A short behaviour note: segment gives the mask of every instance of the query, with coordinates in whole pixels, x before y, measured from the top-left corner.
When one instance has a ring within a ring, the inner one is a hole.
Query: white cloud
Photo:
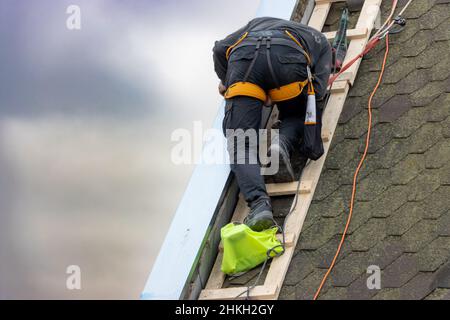
[[[67,32],[61,12],[48,11],[44,19],[49,25],[39,27],[46,36],[22,35],[27,39],[23,54],[29,64],[39,65],[42,72],[58,74],[61,66],[72,62],[67,60],[68,53],[77,52],[79,60],[94,65],[101,65],[115,76],[146,92],[149,106],[163,110],[157,117],[134,119],[92,117],[88,114],[73,116],[43,114],[36,117],[13,117],[0,119],[0,141],[2,154],[13,177],[15,194],[9,225],[19,247],[14,253],[17,260],[8,261],[10,267],[24,261],[36,264],[26,268],[27,278],[13,280],[22,281],[36,291],[9,292],[13,296],[40,297],[46,296],[71,298],[67,292],[60,292],[58,267],[76,256],[96,271],[87,271],[90,284],[81,297],[107,297],[134,298],[138,296],[189,178],[192,167],[176,166],[170,163],[170,132],[179,127],[190,129],[194,120],[202,120],[206,129],[216,114],[220,98],[216,92],[217,78],[213,71],[211,49],[214,41],[244,24],[255,12],[257,0],[242,2],[236,0],[224,2],[196,1],[192,3],[183,2],[181,7],[163,16],[146,16],[123,3],[108,1],[84,1],[80,4],[83,22],[80,34]],[[122,283],[119,287],[114,280],[120,278]],[[110,270],[107,265],[111,260],[114,265]],[[27,95],[27,88],[22,88],[23,95]]]

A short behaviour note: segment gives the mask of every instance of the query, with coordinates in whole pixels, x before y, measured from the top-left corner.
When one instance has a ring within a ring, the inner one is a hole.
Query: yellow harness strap
[[[237,41],[226,50],[226,59],[228,60],[231,53],[232,49],[238,45],[247,37],[248,33],[249,32],[245,32]]]
[[[280,87],[279,89],[277,88],[270,90],[269,91],[269,95],[272,101],[275,102],[279,102],[289,100],[294,98],[301,94],[304,88],[308,83],[308,79],[304,81],[300,81],[291,83]]]
[[[238,82],[231,85],[228,89],[225,94],[225,98],[232,98],[236,96],[247,96],[255,98],[260,100],[264,102],[267,98],[266,92],[262,88],[255,84],[247,82]],[[273,102],[279,102],[289,100],[294,98],[301,94],[304,88],[304,87],[308,85],[308,80],[291,83],[280,87],[275,89],[269,90],[268,94]]]
[[[304,53],[305,56],[307,60],[309,65],[313,64],[312,63],[312,61],[309,55],[305,49],[297,39],[287,30],[285,30],[285,32],[297,45],[303,49]]]
[[[227,91],[225,93],[224,97],[227,98],[233,98],[233,97],[242,95],[243,96],[247,96],[255,98],[260,100],[264,102],[267,98],[266,93],[262,88],[255,84],[247,82],[237,82],[228,87]]]

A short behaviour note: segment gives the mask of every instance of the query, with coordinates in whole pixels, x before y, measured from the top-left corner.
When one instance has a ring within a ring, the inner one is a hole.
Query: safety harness
[[[243,81],[230,85],[225,93],[225,98],[232,98],[236,96],[249,96],[265,102],[268,94],[273,102],[279,102],[289,100],[294,98],[301,94],[304,88],[308,85],[308,95],[315,95],[312,81],[313,77],[311,71],[311,60],[310,56],[299,41],[286,29],[284,32],[271,30],[266,31],[247,32],[242,35],[235,44],[229,47],[226,53],[226,57],[228,60],[232,53],[239,48],[246,46],[255,46],[255,54],[244,76]],[[297,50],[304,55],[307,61],[307,69],[308,79],[291,83],[280,87],[278,79],[273,69],[270,52],[271,45],[281,45],[288,46]],[[267,92],[259,86],[253,83],[248,82],[247,80],[253,68],[259,53],[259,50],[262,45],[265,45],[267,50],[266,54],[268,67],[275,84],[276,88]],[[282,38],[287,35],[290,39]]]
[[[234,83],[229,86],[224,94],[225,98],[232,98],[238,96],[247,96],[266,101],[268,94],[273,103],[292,99],[300,95],[306,86],[308,88],[303,137],[300,148],[303,155],[312,160],[316,160],[322,156],[324,152],[323,144],[321,136],[321,130],[320,115],[316,107],[316,98],[313,83],[313,76],[311,71],[312,65],[311,57],[299,41],[287,30],[282,31],[278,30],[263,30],[265,31],[248,32],[242,35],[235,44],[229,47],[226,53],[226,57],[228,60],[232,53],[239,48],[246,46],[255,46],[255,54],[246,72],[242,81]],[[272,45],[283,45],[291,47],[297,50],[306,57],[307,79],[280,86],[272,65],[270,51]],[[268,67],[276,87],[277,88],[266,91],[258,85],[247,81],[258,57],[259,50],[262,45],[267,46],[266,54]]]

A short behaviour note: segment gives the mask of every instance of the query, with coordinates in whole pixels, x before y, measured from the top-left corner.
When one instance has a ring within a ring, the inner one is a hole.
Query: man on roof
[[[246,142],[245,134],[247,130],[260,130],[262,109],[264,104],[277,103],[280,123],[278,141],[272,141],[270,157],[279,156],[293,180],[294,176],[290,160],[294,148],[298,148],[305,157],[316,160],[324,153],[321,137],[321,116],[323,109],[332,60],[331,48],[325,36],[318,31],[302,24],[277,18],[264,17],[251,20],[247,25],[229,35],[224,39],[216,42],[213,50],[214,68],[220,80],[219,91],[226,99],[223,127],[231,160],[231,168],[235,175],[240,189],[250,208],[250,212],[244,221],[248,226],[257,232],[274,226],[273,214],[270,199],[267,193],[259,162],[253,164],[249,159],[257,159],[258,148],[253,144]],[[244,148],[244,152],[237,152],[240,146]]]

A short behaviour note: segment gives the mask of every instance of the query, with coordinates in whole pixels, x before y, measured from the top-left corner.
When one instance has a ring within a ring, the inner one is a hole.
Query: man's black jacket
[[[322,99],[326,92],[327,84],[330,73],[332,57],[331,54],[331,48],[325,36],[320,32],[312,28],[296,22],[270,17],[262,17],[253,19],[246,25],[228,36],[224,39],[216,42],[213,51],[214,64],[215,70],[220,80],[225,83],[228,63],[226,57],[226,50],[232,45],[246,32],[268,30],[287,30],[297,38],[309,54],[312,61],[312,71],[314,75],[314,86],[317,100]]]

